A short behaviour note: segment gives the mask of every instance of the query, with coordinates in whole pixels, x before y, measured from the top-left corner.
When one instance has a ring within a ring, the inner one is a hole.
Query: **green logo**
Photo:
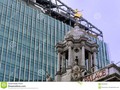
[[[101,89],[101,86],[98,86],[98,89]]]
[[[98,89],[101,89],[101,85],[102,84],[98,83]]]
[[[7,89],[7,82],[1,82],[1,88],[5,89],[6,87]]]
[[[82,85],[82,82],[79,81],[78,83],[81,85]]]

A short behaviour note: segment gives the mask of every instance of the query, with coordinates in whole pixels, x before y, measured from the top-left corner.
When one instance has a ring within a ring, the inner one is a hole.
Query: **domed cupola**
[[[74,39],[78,39],[82,36],[85,36],[85,33],[79,26],[75,25],[75,27],[66,34],[64,38],[66,39],[72,37]]]
[[[90,41],[90,37],[89,39],[87,32],[83,29],[80,28],[78,24],[79,23],[76,23],[73,29],[68,32],[65,36],[63,41],[59,42],[56,44],[56,48],[58,53],[57,69],[56,78],[55,76],[57,82],[58,81],[79,81],[83,80],[80,78],[83,77],[86,73],[87,75],[96,71],[97,69],[98,68],[94,65],[98,65],[96,63],[96,57],[98,45],[94,42]]]

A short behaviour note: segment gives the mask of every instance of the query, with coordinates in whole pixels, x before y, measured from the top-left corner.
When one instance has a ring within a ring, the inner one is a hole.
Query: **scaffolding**
[[[42,9],[43,13],[44,13],[51,16],[52,17],[61,21],[73,27],[76,21],[74,17],[74,10],[70,7],[63,3],[62,1],[58,0],[53,0],[55,1],[51,0],[24,0],[29,4],[27,5],[31,4],[35,6],[37,5],[38,6],[42,8],[43,10]],[[99,36],[103,38],[103,34],[102,31],[93,25],[84,18],[82,17],[80,17],[79,22],[80,27],[83,28],[84,28],[85,31],[92,34],[93,35],[97,37]]]

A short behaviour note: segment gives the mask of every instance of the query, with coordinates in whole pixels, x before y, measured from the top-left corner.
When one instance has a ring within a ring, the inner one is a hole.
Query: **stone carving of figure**
[[[75,64],[76,65],[78,65],[78,57],[76,55]]]
[[[48,73],[47,71],[46,76],[46,81],[52,81],[52,79]]]

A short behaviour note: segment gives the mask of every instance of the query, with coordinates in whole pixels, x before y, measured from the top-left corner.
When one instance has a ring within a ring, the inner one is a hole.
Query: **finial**
[[[79,20],[82,16],[82,12],[81,14],[82,11],[78,11],[78,9],[75,9],[74,12],[74,17],[76,21],[76,24],[75,22],[74,27],[77,26],[79,26]]]

